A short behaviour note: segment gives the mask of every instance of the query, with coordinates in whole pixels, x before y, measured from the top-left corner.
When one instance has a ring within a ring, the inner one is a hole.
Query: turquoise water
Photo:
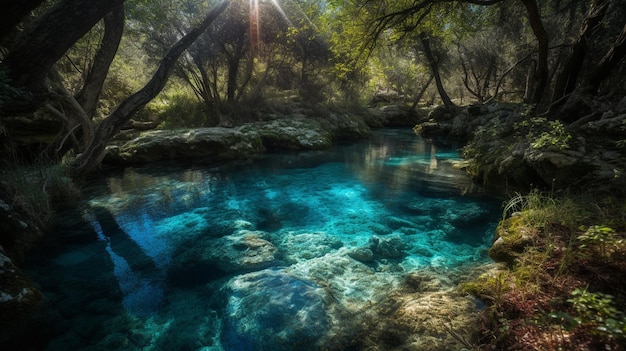
[[[375,132],[371,140],[338,146],[327,151],[271,155],[223,165],[177,164],[129,168],[120,173],[111,171],[87,185],[84,203],[62,215],[62,224],[28,264],[27,271],[45,293],[45,305],[30,325],[28,337],[22,341],[24,349],[69,350],[362,350],[364,343],[356,340],[372,332],[373,320],[385,324],[389,298],[430,298],[445,291],[477,267],[489,263],[487,252],[500,211],[499,202],[481,195],[462,172],[452,166],[459,156],[455,148],[432,144],[403,129]],[[413,276],[421,282],[434,280],[441,291],[417,287]],[[475,310],[478,303],[462,296],[448,305],[471,304]],[[419,335],[414,333],[402,339],[412,338],[414,346]],[[379,350],[391,343],[381,338]],[[444,314],[435,308],[426,313]]]

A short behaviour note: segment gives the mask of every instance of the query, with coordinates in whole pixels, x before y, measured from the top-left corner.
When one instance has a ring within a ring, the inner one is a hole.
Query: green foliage
[[[217,118],[212,118],[206,106],[194,98],[184,94],[177,93],[160,102],[154,101],[150,106],[150,110],[149,114],[157,115],[160,122],[159,128],[166,129],[204,127],[215,126],[218,122]]]
[[[576,327],[581,327],[591,331],[598,336],[607,341],[613,339],[624,339],[626,332],[626,315],[622,311],[615,307],[614,297],[609,294],[588,292],[587,288],[584,289],[576,289],[571,292],[571,298],[567,300],[571,305],[575,313],[575,317],[565,312],[554,312],[550,316],[559,320],[567,330],[572,330]]]
[[[51,224],[54,211],[54,204],[71,202],[79,196],[79,190],[68,176],[67,170],[63,165],[56,164],[41,163],[29,166],[21,166],[9,165],[5,171],[0,174],[0,181],[10,197],[11,205],[19,210],[28,218],[38,225],[43,226]]]
[[[515,125],[514,128],[520,132],[526,132],[526,139],[534,149],[553,149],[564,150],[570,147],[569,142],[573,137],[567,132],[563,123],[557,120],[548,120],[544,117],[533,117]]]
[[[580,244],[579,249],[588,249],[598,254],[602,260],[610,261],[613,255],[620,251],[624,246],[624,239],[620,238],[612,228],[605,226],[595,225],[587,228],[583,234],[578,236],[577,239]],[[583,226],[580,230],[584,230]]]

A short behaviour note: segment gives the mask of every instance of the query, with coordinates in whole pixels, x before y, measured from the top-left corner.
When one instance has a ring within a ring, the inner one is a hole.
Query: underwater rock
[[[434,292],[438,291],[443,290],[443,285],[440,277],[438,277],[434,272],[423,270],[412,272],[404,276],[404,282],[408,287],[416,292]]]
[[[216,240],[213,244],[208,246],[205,250],[205,259],[214,263],[220,269],[229,273],[246,272],[263,269],[271,266],[276,263],[276,256],[277,248],[271,243],[263,238],[263,232],[243,230],[236,234],[226,236]]]
[[[321,257],[334,250],[341,248],[344,244],[336,237],[323,232],[307,232],[303,233],[293,232],[278,232],[273,239],[281,253],[281,257],[289,264],[309,260],[317,257]]]
[[[375,259],[373,251],[370,249],[365,247],[361,247],[359,248],[355,248],[351,250],[347,253],[349,257],[350,257],[358,261],[365,263],[369,263],[374,262]]]
[[[282,269],[268,269],[238,276],[227,283],[224,289],[228,291],[221,340],[226,351],[256,351],[260,350],[287,351],[297,350],[301,351],[318,350],[324,345],[324,339],[329,327],[329,321],[324,302],[327,297],[324,289],[310,281],[296,278],[288,274]]]
[[[267,268],[277,264],[277,248],[270,242],[264,239],[265,233],[256,231],[241,230],[237,233],[218,238],[204,237],[191,240],[175,254],[167,273],[169,283],[174,286],[185,287],[192,287],[204,284],[230,274],[255,271]]]
[[[449,207],[446,211],[445,218],[451,224],[456,227],[464,227],[483,222],[486,218],[492,214],[491,212],[475,203],[461,203],[457,202],[454,206]]]
[[[393,230],[395,230],[399,229],[403,227],[410,228],[414,228],[418,227],[418,225],[408,220],[397,217],[395,217],[391,216],[386,219],[386,222],[387,226]]]
[[[396,236],[381,238],[376,236],[372,236],[369,243],[369,247],[376,257],[377,258],[386,258],[395,259],[402,258],[407,255],[406,250],[411,247],[400,237]]]

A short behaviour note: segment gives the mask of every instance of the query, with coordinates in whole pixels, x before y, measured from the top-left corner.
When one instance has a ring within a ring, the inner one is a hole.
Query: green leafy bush
[[[607,294],[590,292],[586,289],[576,289],[571,292],[571,298],[567,300],[571,305],[577,316],[572,316],[562,312],[553,315],[563,316],[567,317],[562,319],[565,323],[565,328],[579,327],[588,328],[594,334],[608,341],[615,339],[624,339],[626,331],[626,315],[615,307],[614,296]]]
[[[523,121],[515,125],[515,130],[522,133],[526,132],[526,139],[534,149],[552,148],[560,150],[569,149],[570,147],[569,143],[572,138],[571,134],[567,132],[566,128],[562,122],[557,120],[548,120],[544,117],[534,117]]]

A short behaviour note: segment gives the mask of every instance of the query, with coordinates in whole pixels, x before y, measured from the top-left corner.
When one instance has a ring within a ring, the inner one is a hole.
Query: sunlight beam
[[[250,38],[251,50],[254,57],[258,54],[260,45],[260,30],[259,11],[258,0],[249,0],[250,8],[250,17],[249,21],[250,25],[250,35],[249,33]]]

